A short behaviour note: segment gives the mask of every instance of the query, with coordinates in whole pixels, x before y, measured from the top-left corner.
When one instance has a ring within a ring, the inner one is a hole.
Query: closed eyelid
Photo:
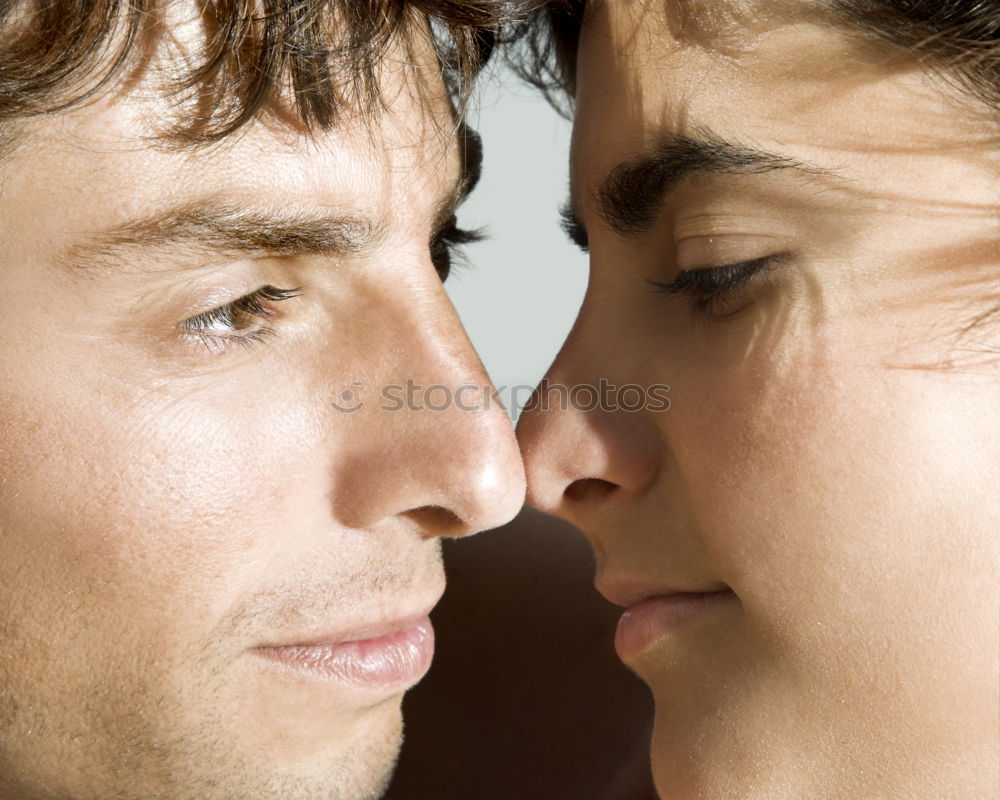
[[[781,236],[789,232],[790,227],[788,210],[782,209],[783,213],[763,213],[757,209],[724,212],[714,208],[695,210],[695,208],[714,204],[710,201],[703,198],[685,198],[685,202],[674,214],[673,228],[675,236],[678,240],[692,236],[705,236],[710,235]],[[757,197],[747,200],[758,207],[761,201]],[[726,197],[726,204],[731,205],[736,201],[732,198]]]
[[[788,249],[788,241],[786,237],[758,235],[747,235],[729,234],[723,235],[689,236],[677,242],[675,252],[675,262],[679,270],[690,270],[752,260],[772,255],[778,251]]]

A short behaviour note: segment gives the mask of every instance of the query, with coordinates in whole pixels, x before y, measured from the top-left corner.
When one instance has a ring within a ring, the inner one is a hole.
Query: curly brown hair
[[[377,70],[390,45],[399,35],[407,36],[416,19],[428,21],[448,89],[459,103],[464,101],[471,81],[491,55],[499,26],[523,14],[531,4],[525,0],[199,0],[195,4],[207,35],[196,62],[171,77],[172,100],[197,98],[199,113],[170,128],[169,136],[177,144],[196,145],[218,141],[247,124],[284,89],[290,89],[296,114],[307,128],[328,129],[346,103],[374,113],[380,104]],[[0,138],[10,140],[22,120],[68,109],[96,95],[148,58],[146,43],[163,23],[166,0],[0,0]]]

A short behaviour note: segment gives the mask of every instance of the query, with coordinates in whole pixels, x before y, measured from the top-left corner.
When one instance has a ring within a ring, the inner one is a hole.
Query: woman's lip
[[[427,615],[417,619],[386,626],[394,630],[365,638],[276,646],[264,646],[253,649],[255,654],[281,667],[310,678],[355,686],[360,688],[384,690],[391,689],[405,690],[419,681],[429,669],[434,654],[434,629]]]
[[[615,648],[620,659],[626,662],[644,651],[661,638],[675,630],[686,621],[702,615],[736,600],[736,596],[730,589],[707,592],[682,592],[648,597],[628,607],[618,622],[615,640]]]

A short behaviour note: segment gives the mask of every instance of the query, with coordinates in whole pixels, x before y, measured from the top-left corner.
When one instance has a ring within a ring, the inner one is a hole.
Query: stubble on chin
[[[384,795],[392,778],[402,740],[401,698],[395,697],[365,711],[366,720],[359,735],[314,754],[304,763],[269,761],[269,754],[247,752],[225,706],[238,699],[238,687],[226,686],[220,669],[209,666],[198,681],[171,687],[171,674],[128,670],[123,662],[112,677],[94,678],[85,691],[79,686],[71,693],[52,692],[33,698],[19,698],[0,675],[0,800],[48,800],[53,789],[76,800],[151,800],[273,800],[377,800]],[[35,739],[41,747],[28,747]]]

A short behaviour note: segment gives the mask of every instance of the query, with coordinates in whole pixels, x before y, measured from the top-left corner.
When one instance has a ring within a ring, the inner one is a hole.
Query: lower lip
[[[730,604],[737,598],[731,590],[714,592],[696,593],[682,593],[651,597],[629,607],[619,620],[615,640],[615,648],[620,659],[626,661],[640,654],[661,638],[674,631],[685,622]]]
[[[430,667],[434,650],[434,630],[429,618],[424,617],[408,628],[391,634],[375,638],[310,645],[297,645],[259,648],[256,652],[261,656],[293,671],[310,678],[363,688],[380,690],[395,689],[405,690],[419,681]]]

